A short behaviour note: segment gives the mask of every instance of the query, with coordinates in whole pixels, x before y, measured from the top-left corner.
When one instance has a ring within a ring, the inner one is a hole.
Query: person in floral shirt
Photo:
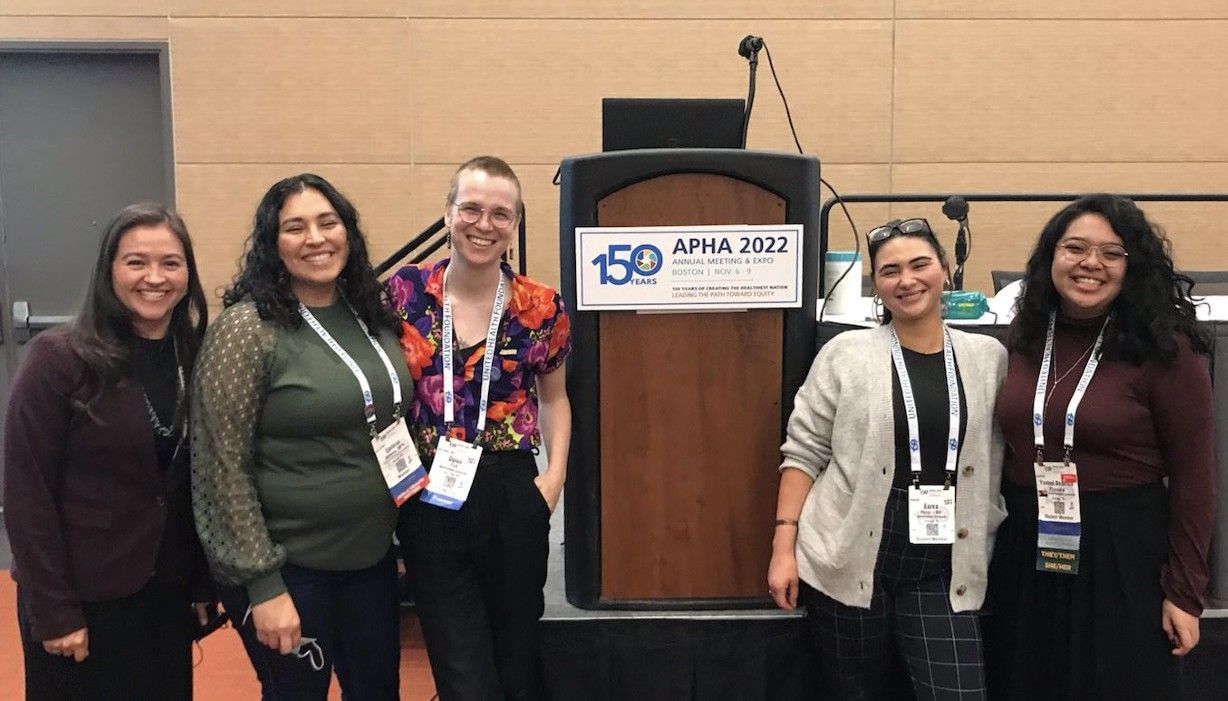
[[[559,294],[549,287],[513,272],[508,264],[500,262],[500,268],[510,281],[511,294],[500,330],[502,342],[494,363],[486,428],[479,434],[474,433],[481,382],[484,341],[465,360],[462,377],[459,367],[454,380],[459,418],[448,430],[450,435],[496,451],[513,450],[536,451],[543,439],[538,429],[539,401],[535,377],[549,374],[562,365],[570,349],[569,321]],[[438,350],[442,331],[443,274],[450,261],[445,260],[433,265],[405,266],[387,284],[394,302],[405,319],[402,346],[412,375],[419,384],[412,408],[413,431],[424,456],[433,455],[443,423],[443,360]]]
[[[570,351],[570,323],[560,295],[548,286],[516,273],[501,259],[516,232],[523,209],[519,180],[505,161],[484,155],[464,163],[453,176],[444,211],[453,256],[434,265],[404,266],[387,283],[390,298],[403,319],[402,348],[416,387],[408,419],[424,462],[446,461],[446,470],[433,469],[429,489],[403,506],[398,532],[440,700],[489,698],[528,699],[539,697],[537,625],[544,608],[549,521],[563,488],[571,429],[571,414],[562,367]],[[544,441],[548,468],[539,475],[535,457]],[[450,456],[469,456],[477,465],[454,460]],[[445,392],[452,389],[451,413],[446,406]],[[459,462],[470,466],[470,472],[452,470]],[[467,492],[456,484],[472,480]]]

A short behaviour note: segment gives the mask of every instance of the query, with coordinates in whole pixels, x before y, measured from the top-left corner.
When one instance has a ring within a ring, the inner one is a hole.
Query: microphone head
[[[763,38],[751,35],[746,35],[740,42],[738,48],[738,53],[743,57],[749,59],[763,47]]]
[[[956,221],[960,221],[967,218],[969,207],[967,201],[962,196],[954,195],[947,199],[943,205],[942,210],[943,214],[949,219]]]

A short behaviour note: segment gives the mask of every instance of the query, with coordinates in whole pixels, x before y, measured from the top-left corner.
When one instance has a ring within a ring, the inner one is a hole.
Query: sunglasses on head
[[[933,237],[934,235],[926,219],[922,218],[912,218],[904,220],[893,222],[872,229],[866,234],[867,244],[875,244],[883,242],[898,234],[903,235],[914,235],[918,234]]]

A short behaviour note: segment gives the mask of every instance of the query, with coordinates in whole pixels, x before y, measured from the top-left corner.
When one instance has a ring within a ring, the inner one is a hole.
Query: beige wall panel
[[[465,21],[427,20],[411,22],[414,85],[415,163],[456,163],[477,152],[495,152],[513,161],[554,165],[562,156],[600,150],[600,99],[606,96],[744,97],[746,88],[746,62],[735,54],[736,42],[745,31],[742,23],[727,21]],[[889,143],[891,63],[891,25],[888,21],[759,22],[756,29],[771,38],[773,53],[804,146],[829,160],[844,162],[887,162]],[[749,139],[752,148],[794,149],[765,60],[760,65],[759,86]],[[459,85],[477,85],[478,95],[462,96]]]
[[[279,179],[303,172],[314,172],[329,180],[351,200],[358,209],[373,263],[381,261],[422,227],[411,218],[415,197],[411,187],[410,167],[394,165],[232,164],[180,165],[177,169],[177,204],[192,234],[206,294],[212,304],[217,304],[219,291],[233,278],[258,202],[270,186]]]
[[[639,0],[592,2],[588,0],[523,0],[513,3],[502,0],[475,0],[459,5],[453,0],[407,0],[410,15],[415,17],[502,18],[658,18],[678,19],[729,18],[761,19],[852,18],[890,18],[892,14],[892,0],[833,0],[826,2],[806,0],[680,0],[666,3],[659,0]],[[754,27],[747,27],[741,34],[765,31]]]
[[[894,113],[896,162],[1141,161],[1228,160],[1228,140],[1223,138],[1223,115],[1228,109],[1228,95],[1222,90],[1228,57],[1228,21],[1129,21],[1107,22],[1061,21],[897,21],[897,53]]]
[[[113,16],[167,16],[168,0],[5,0],[0,5],[0,15],[38,15],[49,16],[72,15]]]
[[[1011,193],[1112,191],[1117,192],[1228,192],[1228,163],[1165,163],[1123,164],[1014,163],[1008,164],[903,164],[893,168],[895,192],[1007,192]],[[967,266],[966,287],[991,292],[990,269],[1021,270],[1043,225],[1064,203],[971,203],[969,218],[975,245]],[[1228,269],[1228,249],[1222,242],[1220,222],[1228,220],[1228,203],[1141,203],[1143,210],[1165,229],[1173,243],[1176,265],[1190,269]],[[948,248],[952,248],[956,226],[941,214],[940,205],[895,205],[895,216],[927,215]]]
[[[890,192],[890,167],[885,164],[831,164],[823,163],[821,168],[823,178],[832,184],[843,195]],[[889,205],[849,203],[847,207],[857,229],[859,237],[863,237],[869,229],[889,220]],[[852,231],[841,207],[837,204],[830,210],[828,250],[854,250],[855,244]],[[833,195],[831,191],[824,185],[821,189],[821,199],[825,204]],[[864,253],[864,237],[858,243]]]
[[[1075,3],[1068,0],[1031,0],[1027,3],[1016,0],[896,0],[896,17],[901,19],[910,18],[1119,18],[1228,18],[1228,0],[1168,0],[1164,3],[1153,0],[1081,0]]]
[[[405,20],[303,19],[281,20],[251,19],[172,19],[172,70],[177,158],[181,162],[275,162],[410,163],[410,99]]]
[[[10,16],[0,15],[0,40],[9,41],[31,40],[48,41],[112,41],[149,40],[166,41],[169,35],[169,23],[165,17],[99,17],[87,16],[65,17],[33,16]]]
[[[346,0],[340,3],[336,0],[260,0],[256,2],[249,0],[169,0],[171,15],[175,17],[406,17],[406,0]]]

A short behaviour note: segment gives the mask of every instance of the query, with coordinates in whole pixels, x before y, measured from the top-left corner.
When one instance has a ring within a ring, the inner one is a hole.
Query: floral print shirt
[[[503,272],[511,281],[507,291],[509,300],[501,319],[493,365],[485,428],[479,435],[476,428],[486,340],[481,341],[466,358],[453,341],[455,370],[453,381],[456,422],[447,429],[450,435],[490,450],[532,450],[541,444],[536,377],[559,369],[571,351],[570,323],[560,295],[552,288],[515,273],[505,262],[501,264]],[[412,431],[425,458],[434,456],[440,432],[444,430],[442,333],[443,273],[449,261],[445,259],[437,264],[406,265],[387,281],[387,288],[393,304],[403,320],[402,349],[415,384],[415,394],[408,414]]]

